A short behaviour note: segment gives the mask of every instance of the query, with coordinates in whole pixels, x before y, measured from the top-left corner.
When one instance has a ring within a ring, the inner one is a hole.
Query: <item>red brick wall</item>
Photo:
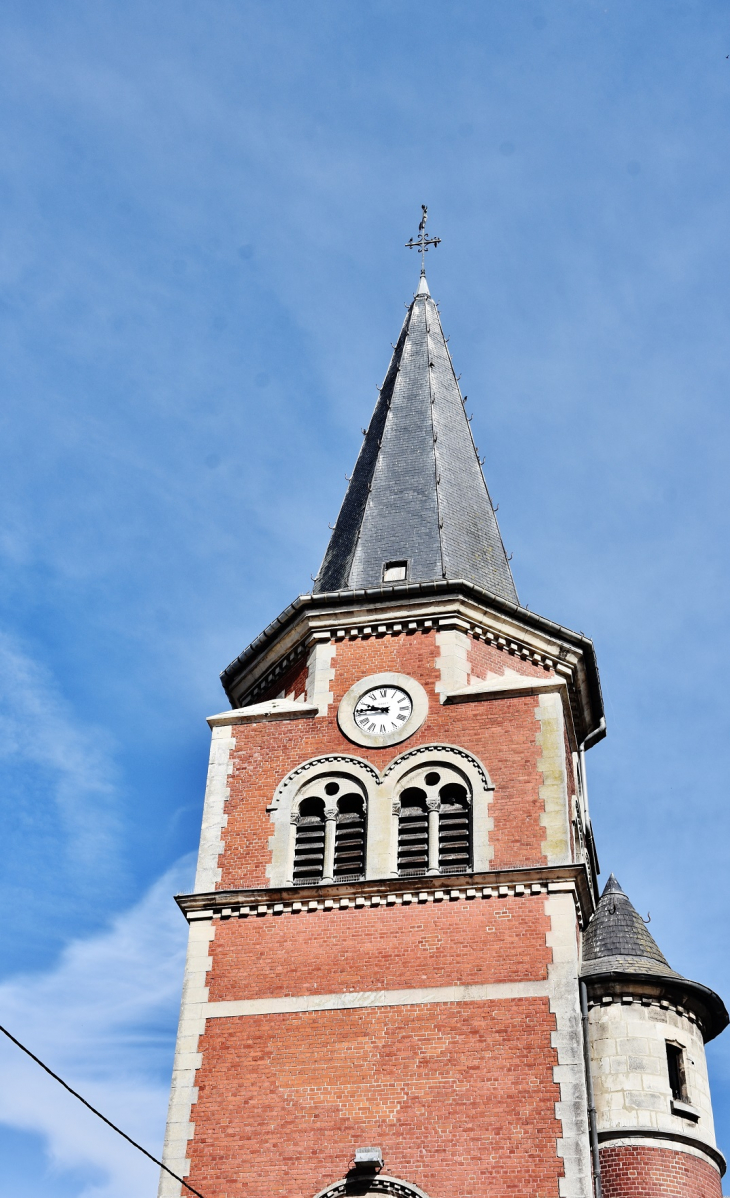
[[[353,753],[381,769],[402,752],[420,744],[443,741],[465,747],[484,763],[496,787],[489,811],[493,821],[494,868],[545,863],[540,847],[546,835],[539,821],[544,807],[538,793],[544,779],[537,767],[540,751],[536,738],[540,726],[534,716],[538,700],[532,695],[472,704],[441,706],[434,688],[440,677],[434,663],[440,652],[433,633],[374,638],[338,644],[333,664],[335,677],[332,687],[334,698],[327,717],[288,722],[236,726],[231,730],[236,741],[228,802],[221,889],[265,885],[272,826],[266,809],[280,780],[302,760],[325,753]],[[402,745],[380,750],[365,749],[350,742],[337,728],[337,705],[350,686],[364,675],[384,671],[404,672],[420,681],[429,694],[429,715],[420,730]],[[506,655],[473,641],[472,653],[477,646],[503,663]],[[508,663],[526,673],[538,669],[511,657]]]
[[[211,948],[210,1001],[316,993],[476,984],[545,978],[552,953],[545,943],[549,927],[544,894],[491,900],[480,899],[401,906],[323,911],[219,921]]]
[[[553,673],[541,666],[484,642],[474,639],[470,639],[470,650],[469,654],[473,677],[480,679],[486,679],[488,673],[502,675],[508,670],[523,675],[543,679]]]
[[[722,1188],[719,1173],[706,1161],[684,1152],[639,1145],[601,1148],[600,1156],[604,1198],[721,1198]]]
[[[308,1198],[345,1175],[356,1147],[374,1143],[384,1150],[386,1172],[418,1185],[432,1198],[557,1198],[563,1167],[556,1145],[562,1130],[554,1115],[560,1092],[553,1079],[555,1018],[545,998],[466,1002],[210,1019],[199,1045],[203,1063],[197,1073],[190,1183],[209,1198]],[[495,867],[543,864],[538,733],[534,695],[445,707],[438,702],[435,635],[419,634],[338,643],[334,660],[333,702],[326,718],[235,726],[221,887],[265,886],[273,827],[266,809],[279,782],[303,760],[325,753],[355,754],[381,770],[404,751],[424,743],[444,742],[464,747],[484,763],[496,788],[490,807]],[[209,1001],[545,979],[551,957],[544,895],[496,898],[215,920]],[[350,744],[335,722],[339,700],[357,679],[380,671],[402,672],[419,680],[429,695],[429,715],[418,733],[397,747],[374,751]],[[482,675],[509,667],[545,677],[545,672],[477,643]],[[304,687],[300,664],[273,691]]]
[[[555,1198],[563,1166],[555,1150],[560,1127],[554,1116],[559,1093],[551,1074],[557,1058],[549,1040],[555,1024],[546,1000],[521,1000],[370,1009],[209,1020],[201,1042],[204,1064],[197,1076],[199,1098],[191,1113],[196,1129],[190,1148],[190,1184],[211,1198],[306,1198],[344,1176],[356,1147],[376,1144],[383,1149],[386,1172],[417,1184],[432,1198]]]

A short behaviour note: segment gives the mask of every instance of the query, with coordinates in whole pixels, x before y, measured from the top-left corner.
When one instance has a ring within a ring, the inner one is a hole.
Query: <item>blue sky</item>
[[[0,764],[4,858],[0,1018],[153,1151],[161,1146],[185,928],[169,896],[188,885],[201,808],[208,739],[204,716],[225,706],[217,674],[315,574],[418,271],[404,247],[425,201],[442,245],[429,255],[429,281],[442,313],[523,603],[596,639],[610,735],[589,754],[591,804],[604,876],[614,869],[674,966],[730,997],[727,769],[728,401],[730,9],[718,0],[458,2],[139,0],[6,0],[0,19],[0,557]],[[152,1198],[156,1172],[2,1044],[2,1198]],[[730,1150],[730,1039],[709,1049],[720,1144]]]

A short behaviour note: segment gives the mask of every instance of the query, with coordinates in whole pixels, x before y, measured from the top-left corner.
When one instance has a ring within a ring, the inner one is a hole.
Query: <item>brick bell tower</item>
[[[591,1198],[618,1198],[719,1198],[724,1160],[715,1146],[703,1042],[723,1029],[728,1017],[718,996],[672,971],[613,877],[600,900],[585,781],[584,752],[606,734],[593,642],[520,606],[434,300],[422,270],[313,592],[297,597],[221,675],[232,709],[209,718],[212,740],[195,890],[176,899],[191,925],[165,1149],[165,1164],[205,1198],[337,1198],[385,1194],[400,1198]],[[161,1175],[160,1198],[189,1193],[168,1174]]]

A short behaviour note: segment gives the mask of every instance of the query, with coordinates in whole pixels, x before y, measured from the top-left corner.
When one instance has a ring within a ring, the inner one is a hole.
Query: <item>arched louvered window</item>
[[[451,781],[439,790],[439,868],[441,872],[459,872],[470,869],[471,863],[471,814],[465,786]]]
[[[434,763],[413,769],[404,780],[404,788],[397,797],[399,802],[398,831],[398,873],[405,876],[469,871],[472,867],[471,823],[471,793],[464,775],[451,765]]]
[[[335,837],[334,866],[334,881],[356,880],[363,876],[365,869],[365,805],[361,794],[349,793],[342,796],[337,803],[337,811]]]
[[[297,823],[294,855],[293,878],[295,883],[317,882],[322,879],[324,866],[325,828],[324,801],[318,797],[308,797],[300,804]]]
[[[367,796],[365,788],[358,780],[344,774],[326,773],[311,778],[300,790],[292,812],[294,839],[292,878],[294,884],[313,884],[360,880],[365,875]]]
[[[427,871],[429,860],[429,824],[426,792],[418,787],[409,787],[400,794],[400,812],[398,822],[398,874],[422,874]]]

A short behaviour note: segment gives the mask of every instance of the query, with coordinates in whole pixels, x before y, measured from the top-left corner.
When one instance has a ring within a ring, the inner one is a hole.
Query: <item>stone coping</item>
[[[211,728],[247,724],[251,723],[314,718],[319,714],[319,707],[313,704],[285,699],[275,699],[209,716],[207,722]]]

